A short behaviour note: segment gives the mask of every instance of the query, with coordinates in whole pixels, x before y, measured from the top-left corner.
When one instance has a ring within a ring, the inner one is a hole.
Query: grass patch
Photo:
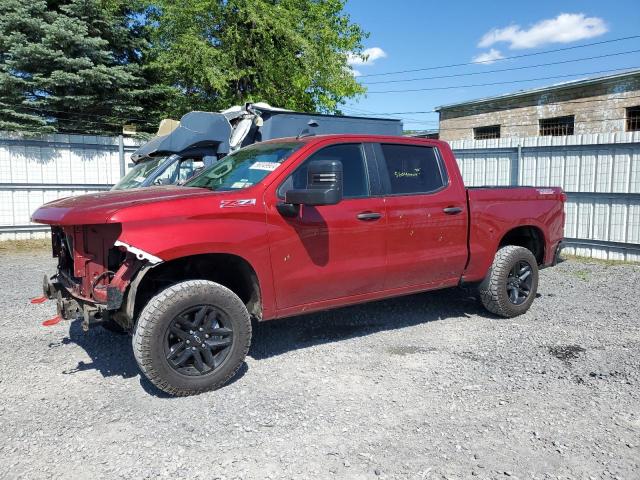
[[[590,272],[586,270],[576,270],[578,271],[571,272],[574,276],[586,282],[590,281]]]
[[[640,263],[638,262],[619,260],[608,260],[586,257],[575,256],[575,255],[562,254],[561,256],[562,260],[566,261],[583,263],[588,264],[594,264],[607,266],[626,265],[640,265]]]
[[[43,238],[42,239],[12,240],[0,241],[0,253],[25,251],[34,250],[43,250],[51,248],[51,238]]]

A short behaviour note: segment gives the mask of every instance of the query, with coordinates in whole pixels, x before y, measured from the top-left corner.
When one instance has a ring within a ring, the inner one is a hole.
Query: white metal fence
[[[468,186],[510,185],[561,186],[568,193],[566,233],[569,252],[584,256],[640,261],[640,132],[552,137],[509,138],[473,141],[464,140],[451,142],[465,181]],[[15,134],[0,133],[0,240],[40,237],[45,235],[48,227],[30,223],[30,214],[43,203],[61,197],[105,190],[118,181],[126,169],[130,154],[137,147],[137,141],[128,138],[67,135],[53,135],[42,137],[25,137]]]
[[[0,240],[43,237],[49,229],[45,226],[31,223],[30,217],[34,210],[44,203],[62,197],[107,190],[121,178],[129,161],[130,154],[136,147],[137,141],[131,138],[72,135],[63,135],[59,134],[35,137],[27,137],[22,135],[0,132]]]
[[[509,138],[472,141],[467,140],[449,142],[455,153],[466,184],[470,186],[505,185],[561,186],[567,193],[565,234],[569,253],[597,258],[636,261],[640,261],[640,132],[622,132],[613,134],[601,134],[554,137]]]

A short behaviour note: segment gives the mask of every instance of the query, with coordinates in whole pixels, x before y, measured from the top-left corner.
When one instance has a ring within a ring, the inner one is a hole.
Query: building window
[[[633,106],[635,107],[630,107],[626,109],[626,131],[640,131],[640,106]]]
[[[477,127],[473,129],[474,139],[479,140],[489,139],[500,138],[500,125],[493,125],[489,126]]]
[[[574,115],[557,117],[545,119],[539,119],[539,126],[540,136],[557,136],[574,135]]]

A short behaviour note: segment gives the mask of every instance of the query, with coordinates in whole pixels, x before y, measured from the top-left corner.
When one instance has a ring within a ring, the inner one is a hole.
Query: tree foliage
[[[165,82],[173,88],[170,111],[178,113],[194,109],[217,109],[249,101],[266,101],[280,107],[306,111],[335,112],[344,99],[363,92],[363,88],[355,80],[347,63],[345,53],[361,51],[364,32],[343,13],[344,0],[186,0],[178,4],[168,0],[161,3],[151,14],[158,27],[154,33],[158,54],[155,63],[164,73]]]
[[[344,0],[156,0],[0,0],[0,130],[9,130],[117,133],[126,122],[136,124],[141,130],[152,131],[163,116],[179,117],[190,110],[216,110],[250,101],[266,101],[276,106],[305,111],[337,112],[344,100],[365,91],[354,79],[345,54],[361,52],[365,33],[343,13]]]
[[[144,101],[151,95],[143,77],[142,53],[145,47],[143,36],[139,34],[138,26],[128,20],[128,13],[122,4],[101,2],[97,0],[48,1],[42,0],[2,0],[0,15],[0,129],[9,130],[87,132],[116,132],[122,129],[122,122],[128,122],[142,113]]]

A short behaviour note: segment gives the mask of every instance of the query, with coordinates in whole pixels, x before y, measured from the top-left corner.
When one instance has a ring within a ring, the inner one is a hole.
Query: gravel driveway
[[[539,297],[526,315],[507,321],[488,315],[466,291],[456,289],[401,298],[257,325],[247,363],[231,384],[215,392],[187,398],[168,398],[139,376],[129,339],[97,328],[84,335],[78,321],[45,328],[39,324],[54,314],[54,304],[30,305],[27,299],[40,294],[41,276],[55,267],[47,251],[0,252],[0,276],[4,290],[0,303],[0,324],[3,334],[0,346],[0,476],[7,478],[285,478],[537,478],[640,478],[640,309],[638,302],[640,267],[568,261],[541,273]]]

